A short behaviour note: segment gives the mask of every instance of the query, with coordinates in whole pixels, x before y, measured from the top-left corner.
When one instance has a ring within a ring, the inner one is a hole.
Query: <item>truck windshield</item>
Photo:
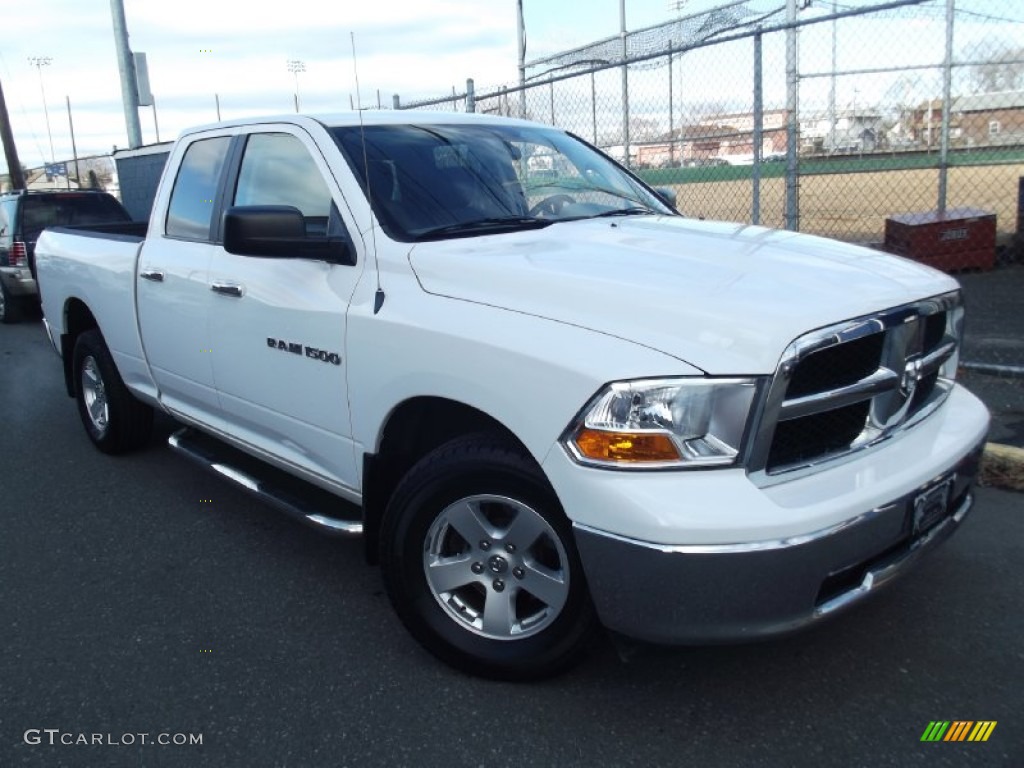
[[[338,126],[331,131],[365,193],[380,224],[392,238],[407,242],[487,234],[543,227],[556,222],[605,216],[667,214],[675,213],[623,169],[581,141],[561,131],[535,126],[482,124],[418,125]]]

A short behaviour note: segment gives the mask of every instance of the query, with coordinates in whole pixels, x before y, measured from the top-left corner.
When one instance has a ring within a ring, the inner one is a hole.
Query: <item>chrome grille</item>
[[[764,484],[780,481],[825,462],[835,461],[875,446],[924,418],[940,404],[952,387],[962,328],[962,308],[958,291],[814,331],[794,341],[786,351],[769,388],[758,428],[754,431],[748,470],[755,481]]]

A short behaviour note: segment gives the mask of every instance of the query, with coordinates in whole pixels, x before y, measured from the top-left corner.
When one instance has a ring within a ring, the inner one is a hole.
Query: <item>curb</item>
[[[1024,449],[1014,446],[995,443],[987,443],[984,450],[979,476],[980,484],[987,486],[1020,491],[1024,491]]]

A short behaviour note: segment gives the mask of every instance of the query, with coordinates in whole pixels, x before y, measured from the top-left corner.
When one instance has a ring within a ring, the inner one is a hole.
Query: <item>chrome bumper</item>
[[[595,606],[605,627],[622,634],[651,642],[688,644],[726,642],[770,636],[799,629],[857,603],[913,566],[925,553],[937,547],[955,531],[973,505],[971,490],[984,443],[933,481],[885,505],[832,528],[784,540],[720,545],[671,546],[639,542],[576,524],[574,531]],[[914,498],[950,479],[949,514],[923,531],[915,532]]]

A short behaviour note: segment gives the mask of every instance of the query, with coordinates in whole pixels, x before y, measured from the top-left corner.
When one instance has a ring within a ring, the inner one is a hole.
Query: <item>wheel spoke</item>
[[[504,533],[503,537],[504,541],[515,545],[520,551],[524,551],[534,544],[538,538],[549,530],[548,525],[536,512],[528,509],[520,509]]]
[[[564,577],[561,573],[551,571],[536,563],[527,563],[524,567],[526,574],[519,587],[550,607],[556,609],[560,608],[565,602],[567,594],[567,588]]]
[[[463,500],[447,509],[447,519],[452,528],[468,543],[474,546],[482,540],[492,538],[494,534],[492,527],[480,511],[479,504],[467,500]]]
[[[510,589],[502,592],[488,591],[484,608],[482,627],[484,632],[493,635],[506,637],[511,635],[516,616],[515,609],[515,590]]]
[[[101,382],[99,375],[94,365],[90,359],[83,367],[83,375],[88,378],[90,386],[97,387]]]
[[[89,406],[90,415],[94,422],[99,426],[105,422],[105,403],[103,399],[99,397],[96,397]]]
[[[478,577],[469,569],[471,558],[468,554],[449,558],[439,558],[428,566],[426,573],[433,588],[437,593],[445,593],[476,581]]]

